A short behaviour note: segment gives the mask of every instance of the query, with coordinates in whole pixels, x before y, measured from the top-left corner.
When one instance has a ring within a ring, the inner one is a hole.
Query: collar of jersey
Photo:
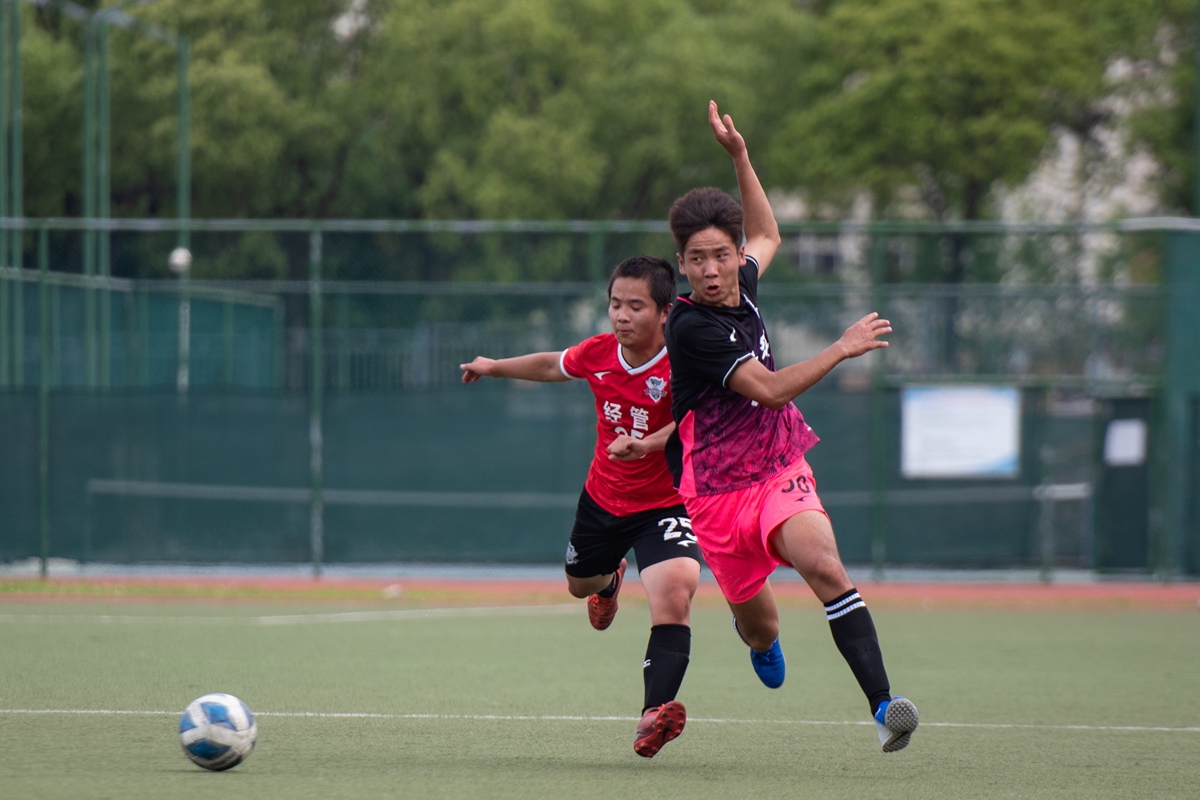
[[[630,366],[625,360],[621,352],[621,346],[619,342],[617,344],[617,357],[619,362],[628,374],[633,375],[637,375],[650,369],[662,359],[667,356],[667,348],[664,346],[654,357],[644,364],[635,368]]]

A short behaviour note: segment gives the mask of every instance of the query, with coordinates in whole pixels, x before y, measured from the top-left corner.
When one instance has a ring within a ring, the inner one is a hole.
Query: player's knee
[[[810,584],[830,585],[839,584],[846,580],[845,568],[836,554],[822,554],[807,560],[798,570]]]
[[[675,623],[680,624],[685,620],[689,618],[692,593],[687,588],[681,587],[670,591],[663,599],[662,608],[665,616],[669,616]]]

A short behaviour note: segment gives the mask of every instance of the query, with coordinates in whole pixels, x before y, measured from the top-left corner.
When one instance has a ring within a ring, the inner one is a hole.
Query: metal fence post
[[[38,232],[39,304],[39,509],[40,571],[42,579],[47,578],[50,547],[49,495],[50,491],[49,476],[49,396],[51,365],[50,314],[48,275],[49,267],[48,244],[48,230],[44,225]]]
[[[9,278],[4,272],[1,258],[0,260],[0,389],[8,388],[9,384],[9,338],[8,333],[9,323]]]
[[[106,221],[111,215],[111,150],[110,83],[108,52],[108,19],[101,19],[98,25],[97,116],[98,120],[97,137],[96,181],[97,185],[97,215]],[[105,389],[111,386],[112,366],[111,295],[107,279],[99,294],[99,385]],[[98,272],[105,280],[111,276],[111,231],[106,229],[98,233]]]
[[[15,4],[3,3],[0,7],[0,217],[8,217],[9,178],[8,173],[8,145],[10,102],[9,89],[10,20]],[[0,280],[0,387],[10,386],[10,347],[9,280]],[[0,270],[8,264],[8,231],[0,228]],[[14,295],[20,285],[14,281]]]
[[[180,271],[179,284],[178,318],[177,365],[176,386],[178,394],[183,395],[187,394],[190,383],[190,333],[191,333],[189,280],[188,269]]]
[[[235,345],[236,341],[234,307],[232,303],[227,301],[222,303],[222,368],[221,383],[227,388],[234,386],[234,377]]]
[[[1168,234],[1167,249],[1166,380],[1157,405],[1158,434],[1155,438],[1158,454],[1152,463],[1152,483],[1157,492],[1154,515],[1160,531],[1159,558],[1156,570],[1165,580],[1200,569],[1200,545],[1193,520],[1189,520],[1190,452],[1195,435],[1189,407],[1200,392],[1200,361],[1195,354],[1195,344],[1200,338],[1200,233],[1179,231]],[[1192,514],[1200,513],[1193,502]]]
[[[883,578],[886,559],[886,520],[885,497],[886,473],[885,465],[886,451],[886,413],[884,388],[885,370],[884,355],[886,350],[882,348],[874,351],[871,378],[871,438],[870,442],[871,462],[871,491],[870,524],[873,577],[878,580]],[[884,240],[881,234],[876,233],[872,238],[871,247],[872,309],[884,316],[884,286],[886,282],[886,270]]]
[[[1052,387],[1046,386],[1039,392],[1038,401],[1037,443],[1038,485],[1049,485],[1053,475],[1056,456],[1053,450],[1053,427],[1051,411],[1052,397]],[[1040,565],[1039,578],[1044,582],[1052,582],[1054,573],[1057,547],[1056,538],[1054,497],[1052,493],[1045,493],[1040,497],[1038,523],[1039,537]]]
[[[322,570],[324,533],[322,485],[323,481],[323,446],[322,411],[324,382],[323,367],[322,299],[321,288],[322,233],[317,229],[310,232],[310,311],[309,334],[311,363],[310,386],[310,414],[309,427],[311,490],[310,511],[310,545],[314,578],[319,578]]]
[[[15,242],[12,253],[13,257],[12,266],[14,270],[12,317],[12,380],[13,386],[19,389],[23,387],[25,380],[24,370],[25,354],[24,334],[25,330],[25,302],[24,281],[21,271],[22,266],[20,255],[21,230],[14,230],[10,232],[11,240]]]
[[[95,168],[96,146],[96,34],[94,24],[90,18],[85,26],[85,37],[83,61],[84,71],[83,148],[83,188],[82,211],[85,218],[90,220],[96,216],[96,189]],[[85,384],[90,389],[97,387],[96,302],[94,285],[90,282],[84,287],[83,338]],[[97,232],[90,227],[84,229],[82,246],[83,274],[90,279],[96,272],[96,246]]]
[[[15,218],[23,218],[23,93],[22,88],[23,80],[20,48],[21,44],[20,4],[14,1],[12,5],[11,48],[11,64],[10,71],[12,84],[10,97],[12,107],[10,119],[11,130],[10,139],[11,161],[9,169],[11,196],[10,207],[10,215]],[[23,239],[21,231],[13,231],[10,239],[13,266],[21,267],[23,253]]]
[[[177,218],[182,222],[188,220],[190,215],[191,169],[190,152],[190,94],[189,77],[190,37],[182,36],[177,39],[177,75],[178,129],[177,160]],[[190,230],[182,224],[177,233],[177,247],[190,248]]]

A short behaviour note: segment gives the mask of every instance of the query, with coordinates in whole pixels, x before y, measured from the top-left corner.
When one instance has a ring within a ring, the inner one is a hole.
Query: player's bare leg
[[[568,590],[571,595],[577,598],[584,599],[603,590],[612,584],[615,572],[602,575],[592,576],[583,578],[567,575]]]
[[[639,571],[639,578],[647,593],[652,625],[674,624],[679,625],[689,625],[691,603],[698,586],[701,571],[699,562],[691,558],[673,558],[649,566]]]
[[[919,717],[915,704],[903,697],[892,698],[875,628],[870,613],[841,563],[832,526],[826,514],[808,510],[795,515],[784,522],[769,538],[769,543],[781,558],[794,566],[824,604],[834,641],[853,672],[868,700],[884,752],[892,752],[905,748],[918,724]]]
[[[784,681],[786,670],[785,660],[778,640],[779,630],[778,611],[771,587],[768,581],[752,599],[742,603],[730,603],[735,630],[749,647],[752,665],[760,680],[769,688],[779,688]]]
[[[635,736],[634,751],[644,757],[652,757],[666,744],[681,735],[686,722],[686,708],[675,698],[688,664],[690,649],[690,606],[699,582],[700,563],[692,558],[673,558],[650,565],[638,572],[646,592],[650,608],[652,627],[644,667],[646,698],[642,717]]]
[[[577,578],[568,574],[568,589],[576,597],[586,597],[589,621],[596,630],[606,630],[612,623],[618,610],[618,596],[627,566],[627,561],[622,557],[619,568],[615,573],[585,578]]]
[[[805,511],[790,517],[769,537],[769,543],[779,557],[796,569],[823,603],[833,600],[854,587],[840,559],[832,526],[827,515],[818,511]]]
[[[770,584],[768,581],[759,593],[750,600],[739,604],[729,603],[735,620],[737,631],[743,641],[753,649],[761,651],[767,650],[778,637],[779,633],[778,611]]]

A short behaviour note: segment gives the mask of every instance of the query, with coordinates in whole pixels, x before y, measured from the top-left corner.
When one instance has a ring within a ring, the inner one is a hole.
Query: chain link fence
[[[673,258],[671,238],[660,223],[341,223],[195,222],[190,233],[193,265],[187,277],[171,277],[166,262],[176,238],[169,222],[22,221],[26,262],[0,268],[0,462],[0,562],[54,556],[85,562],[353,562],[404,561],[556,562],[561,556],[594,439],[594,410],[585,386],[495,382],[463,387],[457,365],[479,354],[497,357],[562,348],[608,328],[604,280],[616,261],[642,251]],[[845,364],[797,402],[823,441],[810,455],[847,562],[891,566],[1061,568],[1195,571],[1191,527],[1181,532],[1173,563],[1153,484],[1156,447],[1140,465],[1113,469],[1104,459],[1106,429],[1113,419],[1143,418],[1154,444],[1166,424],[1157,405],[1169,380],[1168,231],[1114,227],[785,225],[783,246],[761,288],[760,302],[780,365],[814,356],[866,311],[879,310],[896,327],[889,350]],[[1020,392],[1020,465],[1015,479],[906,479],[900,468],[901,393],[909,385],[1016,386]],[[111,275],[87,274],[84,252],[108,248]],[[1115,480],[1136,509],[1111,508],[1104,489]],[[1195,416],[1195,394],[1185,394],[1186,413]]]

